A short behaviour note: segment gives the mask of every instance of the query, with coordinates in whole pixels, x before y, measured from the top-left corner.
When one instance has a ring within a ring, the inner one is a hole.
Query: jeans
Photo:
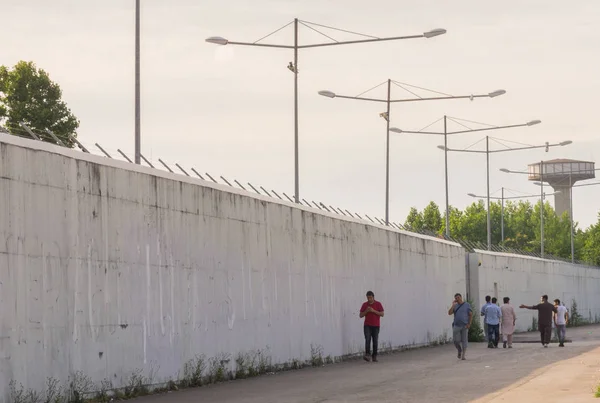
[[[538,328],[540,332],[540,336],[541,342],[543,345],[548,344],[550,344],[551,338],[552,327],[550,323],[550,325],[538,324]]]
[[[459,352],[466,351],[468,344],[468,329],[464,326],[453,326],[453,341],[455,346]]]
[[[566,325],[556,325],[556,329],[559,342],[559,343],[563,344],[565,340],[566,334]]]
[[[500,324],[496,325],[487,324],[488,328],[488,341],[489,345],[493,345],[494,347],[498,347],[499,337],[499,325]]]
[[[380,327],[376,326],[372,326],[364,325],[365,347],[365,355],[371,355],[371,339],[373,344],[373,352],[371,356],[376,357],[378,353],[378,339]]]

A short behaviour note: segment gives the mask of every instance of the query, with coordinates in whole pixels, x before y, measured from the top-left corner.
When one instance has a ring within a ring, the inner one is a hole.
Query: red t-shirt
[[[380,327],[380,316],[374,313],[370,312],[366,314],[364,324],[366,326],[373,326]],[[368,302],[364,302],[361,307],[360,312],[364,312],[369,306],[375,310],[375,311],[382,312],[384,311],[382,304],[378,301],[374,301],[370,306]]]

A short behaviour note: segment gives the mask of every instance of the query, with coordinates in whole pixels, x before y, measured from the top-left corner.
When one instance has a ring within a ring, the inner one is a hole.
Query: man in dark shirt
[[[374,294],[372,291],[368,291],[366,295],[368,300],[362,304],[359,315],[360,318],[365,318],[364,325],[365,347],[365,353],[364,357],[365,361],[370,361],[372,357],[372,362],[377,362],[378,346],[378,339],[380,328],[380,318],[384,316],[384,310],[382,304],[374,299]],[[372,356],[371,355],[371,339],[373,343],[373,347]]]
[[[541,342],[544,347],[547,348],[550,342],[552,329],[553,313],[556,313],[557,311],[556,307],[552,304],[548,302],[548,296],[544,294],[541,298],[541,303],[532,306],[520,305],[520,308],[522,308],[534,310],[538,310],[538,328],[540,332]]]

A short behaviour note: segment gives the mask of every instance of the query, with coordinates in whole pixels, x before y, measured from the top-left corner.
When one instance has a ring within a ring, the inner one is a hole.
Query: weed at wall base
[[[320,345],[315,345],[311,344],[311,365],[314,367],[324,366],[323,355],[323,347]]]

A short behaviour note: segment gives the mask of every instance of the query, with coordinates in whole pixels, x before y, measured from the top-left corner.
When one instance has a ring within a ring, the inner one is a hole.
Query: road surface
[[[140,403],[195,402],[244,403],[288,403],[431,402],[556,402],[574,403],[594,400],[593,390],[600,382],[600,325],[568,330],[568,338],[573,341],[561,349],[554,343],[547,349],[536,343],[515,343],[514,349],[489,349],[482,343],[471,343],[466,361],[458,361],[453,344],[380,356],[379,364],[355,361],[288,372],[140,398]],[[515,340],[528,341],[537,339],[537,334],[518,335]]]

